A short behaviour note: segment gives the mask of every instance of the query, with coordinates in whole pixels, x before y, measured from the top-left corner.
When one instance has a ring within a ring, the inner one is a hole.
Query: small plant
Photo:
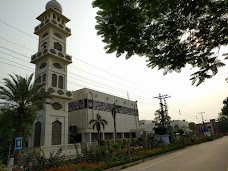
[[[63,159],[64,155],[61,155],[62,151],[62,148],[61,148],[55,153],[56,152],[51,152],[49,158],[46,158],[44,153],[42,151],[40,152],[35,152],[35,151],[23,159],[23,162],[22,165],[18,168],[22,167],[24,170],[29,171],[44,171],[52,168],[56,168],[60,167],[63,163]]]
[[[3,171],[5,167],[5,166],[0,160],[0,171]]]

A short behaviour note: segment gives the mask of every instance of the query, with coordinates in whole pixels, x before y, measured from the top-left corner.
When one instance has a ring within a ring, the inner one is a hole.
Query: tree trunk
[[[98,147],[100,147],[100,131],[98,129]]]
[[[22,137],[23,133],[22,134],[23,130],[22,132],[23,129],[22,126],[23,128],[22,123],[23,121],[22,120],[23,116],[21,115],[19,115],[18,120],[18,126],[16,130],[15,131],[15,138],[18,137]],[[21,159],[20,151],[22,150],[16,150],[14,153],[14,158],[15,164],[16,164],[20,163],[22,158]],[[14,147],[15,149],[16,145],[16,143]]]
[[[115,143],[117,138],[116,129],[116,117],[114,117],[114,141]]]

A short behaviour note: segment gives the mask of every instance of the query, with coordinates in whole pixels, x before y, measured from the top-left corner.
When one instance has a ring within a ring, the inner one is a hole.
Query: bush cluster
[[[202,143],[207,141],[216,139],[221,137],[223,135],[213,135],[210,140],[204,136],[197,137],[183,136],[177,139],[172,143],[165,146],[162,142],[158,141],[153,137],[144,138],[124,139],[118,139],[116,143],[112,140],[101,141],[101,146],[96,149],[87,149],[86,146],[83,150],[83,154],[77,154],[77,158],[72,160],[63,161],[63,157],[65,157],[61,155],[61,149],[55,153],[51,153],[49,158],[45,158],[45,156],[39,153],[35,152],[28,156],[23,159],[21,164],[15,169],[18,170],[31,171],[69,171],[73,170],[82,171],[98,171],[126,164],[130,162],[139,160],[154,156],[171,151],[183,148],[187,146]],[[4,167],[0,162],[0,170]]]

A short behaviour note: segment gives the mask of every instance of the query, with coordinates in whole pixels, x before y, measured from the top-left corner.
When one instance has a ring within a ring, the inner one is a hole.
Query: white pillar
[[[89,141],[91,144],[92,140],[92,133],[89,133]]]
[[[104,140],[105,140],[105,133],[101,133],[101,139]]]
[[[123,140],[124,136],[124,133],[121,133],[121,137]]]

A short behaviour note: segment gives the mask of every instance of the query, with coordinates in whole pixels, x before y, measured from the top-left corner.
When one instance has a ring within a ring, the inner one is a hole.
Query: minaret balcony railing
[[[53,19],[52,20],[48,19],[47,19],[36,27],[35,26],[35,31],[34,33],[38,35],[48,28],[49,27],[53,27],[57,29],[59,31],[68,36],[72,35],[71,34],[71,29],[67,27],[61,23],[60,23]]]
[[[50,57],[51,56],[60,60],[68,64],[72,63],[72,56],[71,56],[67,54],[65,54],[60,51],[56,49],[44,49],[31,56],[31,63],[35,63],[34,64],[41,60],[42,59],[46,57]]]
[[[40,89],[40,92],[48,92],[53,96],[59,97],[70,100],[71,99],[73,99],[73,95],[72,92],[67,90],[61,89],[54,87],[50,87],[44,88],[44,87]]]

